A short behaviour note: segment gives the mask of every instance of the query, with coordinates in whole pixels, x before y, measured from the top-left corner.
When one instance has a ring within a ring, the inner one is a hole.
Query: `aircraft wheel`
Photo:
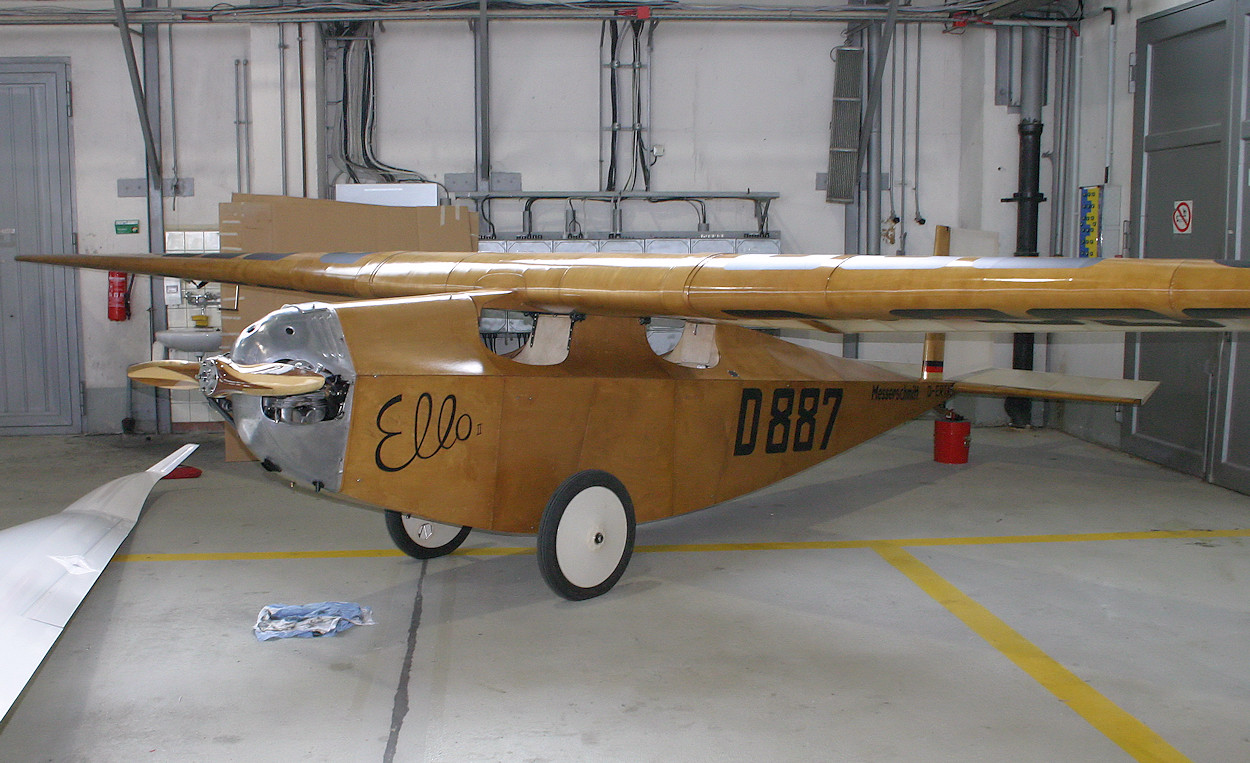
[[[610,590],[623,574],[633,550],[636,524],[633,504],[623,484],[611,474],[596,470],[586,470],[571,476],[553,494],[540,520],[537,543],[537,555],[540,571],[547,584],[560,596],[575,601],[596,597]]]
[[[410,556],[420,559],[431,559],[449,554],[458,548],[468,536],[471,530],[469,526],[460,527],[432,522],[391,510],[385,510],[386,526],[391,539],[401,551]]]

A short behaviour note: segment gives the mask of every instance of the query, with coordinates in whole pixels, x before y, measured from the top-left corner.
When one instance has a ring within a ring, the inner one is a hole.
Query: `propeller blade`
[[[286,363],[277,362],[248,365],[236,363],[224,355],[205,358],[199,369],[200,375],[199,386],[207,397],[221,397],[236,393],[258,396],[278,396],[307,394],[321,389],[325,383],[325,378],[322,374]]]
[[[160,360],[131,365],[127,371],[127,376],[133,380],[151,386],[172,389],[194,389],[199,387],[198,375],[200,370],[200,363],[192,361]]]

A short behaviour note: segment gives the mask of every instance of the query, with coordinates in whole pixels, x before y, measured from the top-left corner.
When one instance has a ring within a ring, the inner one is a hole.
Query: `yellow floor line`
[[[293,551],[287,552],[215,552],[123,554],[115,557],[115,562],[177,562],[200,561],[255,561],[311,559],[405,557],[404,553],[396,549],[363,549],[354,550]],[[485,547],[459,550],[455,555],[490,556],[501,556],[534,553],[534,549],[521,547]]]
[[[820,550],[876,548],[883,545],[901,548],[914,547],[1120,541],[1126,540],[1193,539],[1250,537],[1250,528],[1223,530],[1141,531],[1095,533],[933,538],[739,543],[654,544],[634,547],[635,553],[686,553],[740,551]],[[367,549],[363,550],[340,550],[273,552],[216,552],[125,554],[114,557],[117,562],[221,561],[396,557],[404,555],[396,549]],[[533,547],[484,547],[458,550],[453,554],[467,556],[497,556],[533,554]]]
[[[1185,761],[1190,760],[1156,733],[1052,658],[1009,626],[896,543],[884,542],[872,547],[886,560],[971,629],[1099,731],[1138,761]]]
[[[1152,730],[1127,713],[904,549],[918,547],[1118,541],[1125,540],[1191,539],[1250,537],[1250,529],[1216,530],[1146,531],[1065,534],[869,540],[727,543],[660,544],[637,546],[634,552],[643,553],[872,549],[1081,717],[1139,761],[1185,761],[1189,760]],[[327,551],[119,554],[115,562],[227,561],[396,557],[404,555],[395,548]],[[533,554],[533,547],[481,547],[456,550],[455,556],[496,556]]]

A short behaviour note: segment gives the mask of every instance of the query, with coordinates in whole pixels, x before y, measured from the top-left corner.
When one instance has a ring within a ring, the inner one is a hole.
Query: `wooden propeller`
[[[133,380],[151,386],[170,389],[194,389],[199,387],[198,376],[200,363],[192,361],[162,360],[131,365],[127,370],[127,376]]]
[[[236,393],[260,396],[279,396],[305,394],[321,389],[326,379],[319,373],[280,362],[247,365],[237,363],[224,356],[207,357],[203,362],[168,360],[154,361],[133,365],[126,371],[129,378],[148,385],[172,389],[200,388],[207,397],[222,397]]]

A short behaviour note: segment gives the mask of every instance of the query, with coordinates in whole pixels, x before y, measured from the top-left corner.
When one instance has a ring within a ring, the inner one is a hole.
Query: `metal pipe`
[[[879,103],[882,84],[881,77],[884,72],[884,61],[888,45],[885,28],[879,29],[864,30],[867,37],[867,58],[874,70],[873,80],[869,87],[868,111],[866,117],[864,158],[867,176],[865,185],[866,197],[864,202],[865,222],[865,254],[881,255],[882,189],[882,122],[880,108],[873,108],[874,99]]]
[[[1068,75],[1066,37],[1060,35],[1055,41],[1055,89],[1056,95],[1053,119],[1055,125],[1051,156],[1052,175],[1051,190],[1052,202],[1050,208],[1050,253],[1057,256],[1062,254],[1063,230],[1063,211],[1066,207],[1066,183],[1069,154],[1067,147],[1068,123],[1068,94],[1071,80]]]
[[[1081,139],[1082,121],[1077,116],[1082,113],[1083,101],[1084,35],[1074,35],[1071,42],[1073,62],[1071,76],[1073,84],[1073,93],[1070,108],[1072,116],[1069,143],[1071,147],[1071,165],[1068,189],[1067,210],[1065,215],[1069,230],[1066,246],[1066,251],[1073,254],[1079,250],[1079,226],[1074,222],[1079,218],[1080,186],[1082,175],[1080,170],[1081,162]]]
[[[537,199],[531,198],[526,200],[523,206],[522,219],[522,236],[528,238],[533,234],[533,213],[532,209],[533,205]]]
[[[116,22],[120,32],[124,54],[145,147],[149,177],[161,178],[160,160],[156,147],[156,143],[148,116],[150,111],[146,102],[146,96],[140,79],[140,75],[133,46],[127,13],[123,0],[114,0],[116,15]]]
[[[1016,256],[1038,257],[1037,247],[1039,210],[1044,197],[1040,192],[1040,170],[1042,122],[1046,76],[1044,63],[1045,41],[1044,29],[1024,29],[1021,68],[1021,118],[1018,129],[1020,140],[1018,190],[1011,200],[1017,204],[1017,221]],[[1013,369],[1034,370],[1035,334],[1018,333],[1013,336]],[[1026,398],[1010,397],[1005,400],[1004,408],[1013,427],[1023,428],[1032,425],[1032,402]]]
[[[169,104],[171,176],[174,183],[171,199],[171,209],[176,210],[179,192],[180,172],[179,132],[177,119],[174,62],[174,47],[173,28],[170,24],[166,29],[169,84]]]
[[[881,99],[886,57],[889,51],[894,30],[897,20],[898,0],[890,0],[889,9],[884,24],[877,33],[871,28],[865,31],[870,44],[879,47],[875,58],[871,46],[866,52],[872,71],[861,131],[862,140],[867,138],[870,124],[876,121]],[[865,147],[861,140],[861,149]]]
[[[1020,140],[1018,191],[1013,198],[1017,205],[1017,223],[1016,256],[1037,256],[1038,220],[1040,204],[1045,198],[1039,191],[1040,177],[1041,138],[1043,130],[1042,115],[1046,75],[1044,64],[1045,35],[1043,30],[1031,29],[1024,32],[1021,72],[1021,117],[1018,129]]]
[[[611,202],[611,229],[610,236],[613,238],[619,238],[623,236],[623,211],[620,205],[620,197],[614,197]]]
[[[1117,18],[1115,9],[1111,7],[1104,7],[1102,12],[1110,14],[1110,21],[1108,33],[1106,126],[1105,145],[1104,184],[1109,184],[1113,158],[1114,128],[1115,63],[1117,48]]]
[[[923,26],[916,29],[916,68],[917,72],[914,137],[914,170],[913,179],[914,201],[914,221],[919,225],[924,225],[926,221],[921,212],[919,179],[920,179],[921,96],[922,89],[921,78],[924,71],[922,56]]]
[[[362,6],[360,10],[342,11],[308,11],[291,5],[289,10],[254,10],[243,8],[227,10],[199,7],[152,8],[133,14],[135,23],[183,24],[212,23],[270,23],[348,21],[474,21],[481,18],[481,11],[451,10],[390,10],[373,6]],[[659,21],[778,23],[837,23],[882,21],[887,12],[870,8],[846,6],[832,9],[792,9],[727,11],[689,10],[654,7],[651,19]],[[102,10],[35,12],[24,7],[0,11],[0,26],[53,25],[113,25],[116,18]],[[614,9],[577,9],[545,8],[541,10],[513,9],[492,9],[488,15],[493,21],[585,21],[600,22],[620,18]],[[986,27],[1065,27],[1071,22],[1059,20],[978,19],[976,25]],[[950,24],[954,19],[950,12],[900,9],[899,20],[912,22]]]
[[[898,59],[892,50],[889,56],[890,62],[891,92],[889,120],[890,135],[888,142],[888,173],[891,179],[888,185],[889,211],[890,218],[898,217],[895,188],[897,178],[896,165],[896,139],[898,131],[898,92],[899,88],[898,69]]]
[[[280,143],[281,183],[281,194],[285,196],[289,195],[289,154],[286,73],[286,59],[285,24],[279,23],[277,27],[278,33],[278,67]]]
[[[159,253],[165,252],[165,238],[163,184],[159,159],[160,155],[161,91],[159,44],[159,26],[152,24],[142,24],[141,37],[144,57],[142,91],[150,97],[145,98],[145,107],[140,123],[148,125],[148,153],[150,162],[154,161],[154,174],[150,169],[147,196],[149,251]],[[150,277],[149,281],[150,323],[152,334],[168,327],[164,301],[164,278]],[[168,393],[160,390],[154,397],[156,430],[159,435],[171,432],[171,408]],[[156,0],[142,0],[145,7],[154,7]],[[128,36],[128,27],[123,23],[122,34]]]
[[[235,71],[235,101],[236,153],[236,187],[240,193],[244,192],[243,184],[244,178],[243,139],[243,114],[241,77],[242,79],[242,60],[234,59]]]
[[[891,178],[892,187],[897,186],[899,190],[899,205],[897,213],[899,231],[897,239],[898,243],[895,253],[901,255],[906,254],[907,196],[907,150],[908,128],[907,112],[908,98],[908,68],[909,26],[903,25],[901,29],[902,68],[901,91],[899,98],[901,105],[901,116],[898,124],[901,132],[899,139],[900,155],[898,180]],[[894,140],[893,133],[891,138],[892,144]]]
[[[490,53],[488,0],[479,0],[478,11],[471,24],[474,36],[475,115],[475,167],[476,189],[480,191],[490,190],[491,159],[490,88],[489,51]]]
[[[305,49],[304,24],[300,22],[297,26],[298,81],[299,91],[300,131],[301,187],[302,197],[308,197],[309,191],[307,109],[307,100],[305,67]]]
[[[250,167],[251,163],[250,144],[250,121],[249,64],[247,59],[235,59],[236,158],[237,185],[239,193],[250,193]]]

